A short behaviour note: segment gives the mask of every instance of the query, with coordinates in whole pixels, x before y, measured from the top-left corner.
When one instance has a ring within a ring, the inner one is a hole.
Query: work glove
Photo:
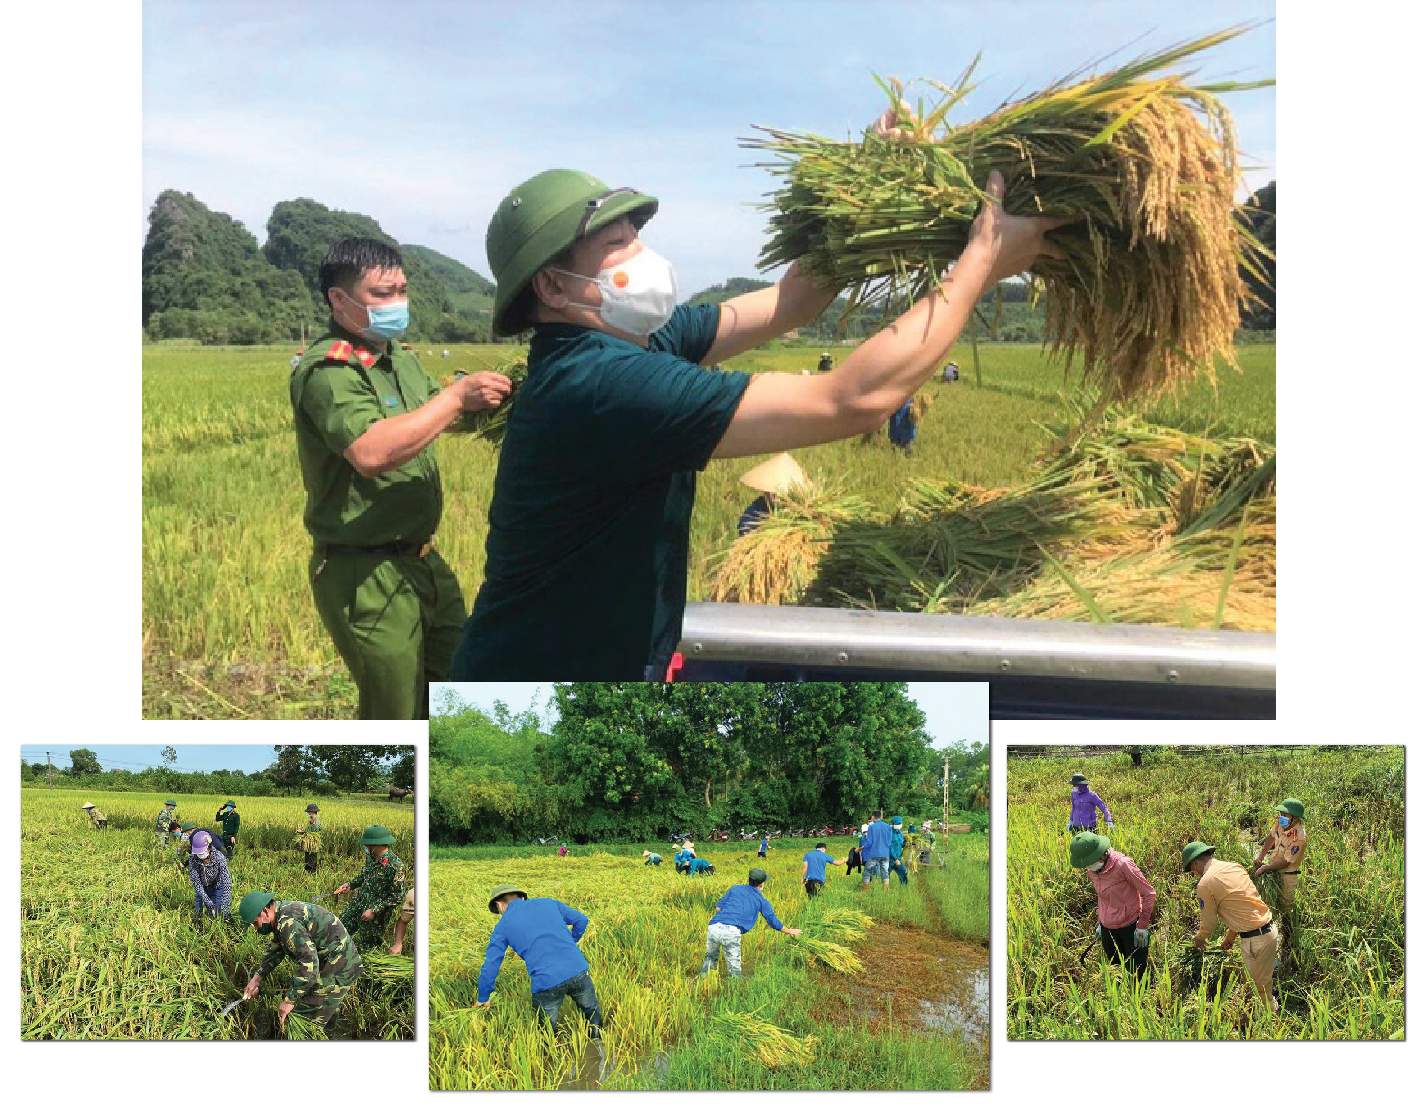
[[[1146,949],[1149,944],[1149,931],[1144,928],[1135,928],[1133,933],[1134,949]]]
[[[1101,924],[1098,924],[1095,928],[1095,940],[1100,939],[1102,931]]]
[[[1112,831],[1115,825],[1113,821],[1105,821],[1107,826],[1108,830]]]

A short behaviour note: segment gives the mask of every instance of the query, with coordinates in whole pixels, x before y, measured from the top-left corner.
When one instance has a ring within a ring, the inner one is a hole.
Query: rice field
[[[697,854],[715,864],[714,876],[681,877],[672,867],[673,848],[662,844],[577,848],[561,859],[548,848],[431,848],[430,1085],[432,1089],[948,1089],[988,1087],[988,836],[952,836],[948,869],[919,867],[908,886],[862,892],[859,875],[829,866],[827,887],[809,902],[799,881],[803,854],[815,841],[776,840],[764,864],[770,875],[764,891],[784,926],[803,929],[800,939],[774,932],[761,921],[743,939],[743,980],[731,981],[723,969],[699,982],[707,922],[719,897],[758,863],[755,844],[701,844]],[[514,955],[504,961],[490,1009],[477,1008],[477,979],[496,918],[487,911],[487,891],[504,881],[521,884],[531,897],[556,897],[591,918],[581,943],[601,1005],[606,1062],[602,1065],[575,1005],[564,1004],[555,1036],[535,1024],[526,969]],[[661,867],[644,866],[640,850],[653,849],[666,857]],[[829,854],[844,859],[849,843],[830,839]]]
[[[356,694],[320,624],[305,580],[308,540],[301,523],[303,500],[286,390],[291,350],[271,347],[213,349],[154,345],[144,349],[143,418],[143,589],[144,717],[309,718],[353,715]],[[1022,481],[1076,386],[1033,345],[981,343],[978,383],[968,343],[955,350],[963,381],[925,386],[936,400],[909,458],[880,438],[818,446],[795,455],[813,479],[841,485],[879,511],[890,511],[920,477],[994,487]],[[1190,432],[1243,436],[1275,442],[1275,347],[1239,347],[1240,374],[1221,368],[1215,389],[1203,382],[1138,409],[1150,418]],[[480,440],[446,435],[437,448],[447,496],[439,542],[470,600],[481,581],[486,514],[496,462],[495,450]],[[737,482],[754,458],[713,463],[701,476],[691,531],[689,599],[710,599],[717,562],[733,541],[736,519],[755,494]],[[823,348],[840,361],[849,347],[772,347],[737,358],[729,365],[749,371],[794,371],[813,367]],[[419,353],[435,374],[488,367],[510,356],[515,347],[456,346],[449,361]]]
[[[358,840],[365,826],[382,822],[397,836],[393,849],[412,870],[416,855],[413,806],[363,799],[321,799],[322,847],[318,873],[307,875],[293,829],[304,824],[305,798],[237,798],[242,821],[231,869],[233,927],[207,920],[199,931],[193,919],[193,889],[185,872],[178,873],[170,851],[154,847],[152,825],[167,795],[123,792],[99,793],[28,788],[21,790],[21,1031],[23,1039],[247,1039],[256,1037],[258,1011],[274,1020],[291,972],[288,958],[265,980],[256,999],[240,1004],[224,1019],[218,1013],[239,996],[271,942],[240,922],[235,910],[243,894],[257,888],[283,899],[310,900],[358,874],[364,858]],[[339,1016],[346,1035],[362,1039],[413,1039],[415,1032],[412,953],[422,938],[417,918],[408,927],[400,957],[374,952]],[[175,794],[177,818],[212,828],[211,817],[227,797]],[[93,801],[108,817],[108,831],[94,830],[80,805]],[[288,1038],[324,1037],[320,1031],[288,1022]],[[338,915],[345,899],[320,900]]]
[[[1093,757],[1008,758],[1007,1033],[1011,1039],[1404,1039],[1404,752],[1402,747],[1271,747],[1269,752],[1185,757],[1176,752],[1145,753],[1140,769],[1122,752]],[[1274,817],[1272,807],[1289,796],[1305,803],[1308,849],[1293,911],[1279,912],[1274,876],[1262,876],[1259,888],[1283,934],[1274,987],[1281,1011],[1273,1018],[1259,1014],[1238,950],[1219,954],[1219,931],[1199,964],[1188,956],[1199,918],[1195,878],[1181,872],[1181,847],[1195,839],[1217,846],[1216,858],[1249,866]],[[1106,964],[1101,943],[1088,948],[1096,922],[1096,896],[1087,875],[1068,864],[1069,778],[1083,772],[1116,819],[1111,846],[1131,858],[1157,891],[1146,976],[1137,988],[1130,972]]]

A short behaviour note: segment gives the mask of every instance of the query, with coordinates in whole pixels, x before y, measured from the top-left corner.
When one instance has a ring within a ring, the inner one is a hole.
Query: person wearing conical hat
[[[407,885],[405,864],[390,848],[396,839],[385,826],[375,825],[365,829],[360,841],[365,849],[365,862],[361,873],[335,890],[337,894],[353,891],[359,891],[340,918],[361,951],[373,951],[380,945],[391,915],[404,899]]]
[[[743,512],[737,524],[737,533],[740,538],[759,525],[774,508],[777,497],[795,488],[804,489],[809,486],[809,479],[796,461],[785,451],[746,471],[740,479],[741,483],[761,493]]]
[[[477,1007],[489,1007],[506,951],[510,948],[523,959],[530,982],[531,996],[539,1024],[549,1024],[554,1033],[562,1000],[569,996],[588,1021],[590,1039],[600,1040],[601,1014],[589,964],[578,946],[590,923],[588,916],[551,897],[529,898],[524,889],[514,884],[500,884],[491,890],[487,907],[499,919],[488,940],[484,962],[477,981]]]
[[[1067,830],[1070,835],[1083,831],[1095,832],[1097,828],[1097,812],[1102,812],[1108,830],[1114,829],[1114,821],[1110,811],[1101,798],[1094,792],[1085,776],[1081,774],[1073,774],[1071,781],[1071,809]]]
[[[317,904],[277,899],[269,892],[251,891],[242,898],[237,911],[243,923],[272,938],[271,945],[242,994],[247,1000],[256,997],[263,979],[287,956],[293,963],[291,979],[278,1010],[282,1027],[291,1011],[329,1028],[362,971],[361,957],[344,924],[328,910]]]
[[[1305,805],[1297,798],[1287,798],[1274,808],[1278,815],[1259,850],[1254,876],[1258,878],[1266,872],[1276,872],[1280,883],[1279,906],[1283,912],[1290,912],[1294,906],[1299,878],[1307,847],[1307,834],[1303,825],[1305,816]]]
[[[307,822],[296,830],[297,840],[304,854],[304,867],[307,873],[317,873],[319,852],[321,848],[321,825],[318,805],[312,802],[306,806]]]
[[[214,818],[222,826],[222,840],[225,852],[228,858],[234,858],[237,847],[237,837],[240,826],[240,816],[236,811],[236,801],[228,800],[217,812]]]
[[[1216,847],[1194,840],[1183,849],[1182,869],[1198,878],[1197,893],[1201,920],[1192,945],[1203,951],[1219,920],[1226,930],[1220,949],[1229,951],[1239,940],[1243,963],[1264,1009],[1277,1013],[1279,1006],[1272,990],[1274,967],[1282,935],[1268,907],[1258,893],[1244,867],[1215,857]]]
[[[644,866],[658,866],[663,863],[663,859],[661,855],[657,853],[647,850],[642,851],[642,855],[645,859]]]
[[[1152,915],[1157,893],[1130,857],[1112,848],[1109,838],[1089,832],[1082,832],[1075,836],[1069,847],[1070,863],[1073,868],[1084,870],[1096,890],[1098,923],[1094,935],[1102,941],[1106,956],[1111,963],[1125,965],[1140,979],[1146,970]]]
[[[107,830],[107,817],[91,802],[86,802],[82,807],[91,820],[92,825],[100,830]]]
[[[487,254],[496,286],[491,329],[501,337],[532,330],[527,377],[509,414],[490,506],[484,579],[450,671],[451,681],[526,680],[552,673],[565,680],[662,680],[668,675],[682,633],[696,476],[711,460],[755,456],[851,438],[878,427],[922,385],[962,332],[982,291],[1054,250],[1043,236],[1062,221],[1003,214],[1004,175],[992,174],[968,244],[948,273],[904,315],[866,340],[829,373],[807,376],[708,369],[815,320],[839,293],[794,261],[776,284],[715,304],[680,304],[673,264],[643,243],[639,234],[660,208],[657,198],[574,170],[551,168],[515,186],[500,203],[487,228]]]

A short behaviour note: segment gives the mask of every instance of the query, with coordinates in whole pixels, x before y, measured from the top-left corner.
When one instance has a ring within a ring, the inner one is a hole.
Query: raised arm
[[[813,322],[837,296],[836,289],[819,289],[810,276],[794,261],[777,284],[730,299],[721,305],[720,319],[714,342],[702,364],[712,365],[753,349],[793,329]]]

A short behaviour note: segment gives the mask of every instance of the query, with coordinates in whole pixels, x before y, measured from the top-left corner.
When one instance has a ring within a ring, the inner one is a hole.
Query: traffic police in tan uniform
[[[1289,912],[1294,906],[1299,877],[1307,846],[1307,834],[1303,826],[1305,811],[1303,803],[1296,798],[1288,798],[1275,807],[1275,811],[1280,813],[1259,850],[1256,878],[1267,872],[1276,872],[1280,885],[1279,906],[1283,912]]]
[[[508,378],[484,372],[460,378],[441,391],[416,358],[396,341],[410,323],[407,287],[401,255],[392,245],[372,239],[350,238],[332,245],[320,269],[321,293],[332,313],[328,333],[310,346],[290,377],[290,393],[307,502],[303,520],[315,543],[308,572],[317,609],[359,689],[359,717],[365,719],[426,719],[428,682],[445,678],[467,612],[456,576],[432,545],[443,507],[443,491],[432,442],[467,413],[498,406],[511,392]]]
[[[1197,894],[1202,918],[1192,945],[1203,950],[1219,919],[1227,930],[1220,949],[1229,951],[1238,939],[1244,964],[1260,998],[1267,1002],[1272,1013],[1280,1008],[1271,989],[1281,933],[1243,866],[1214,858],[1215,848],[1202,842],[1191,842],[1183,849],[1183,869],[1198,877]]]

